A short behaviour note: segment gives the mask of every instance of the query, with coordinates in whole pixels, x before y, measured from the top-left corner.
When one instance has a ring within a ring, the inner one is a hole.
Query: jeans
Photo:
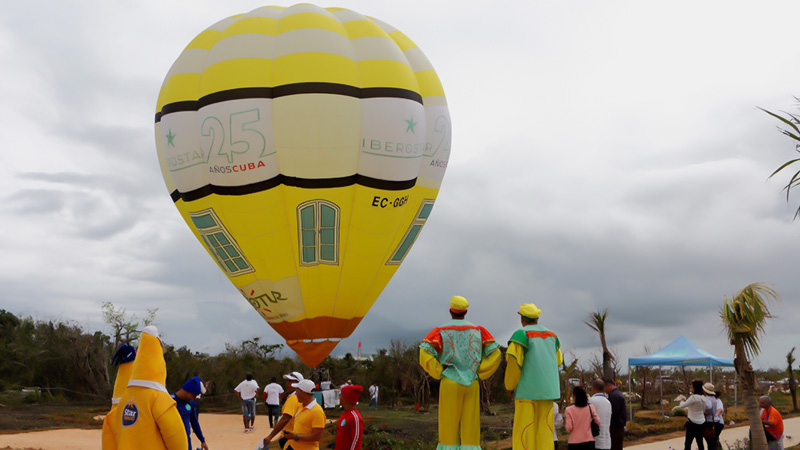
[[[377,397],[371,397],[369,403],[368,407],[372,407],[374,404],[374,409],[376,409],[377,411],[378,399]]]
[[[274,428],[274,424],[277,424],[280,416],[281,410],[280,405],[275,405],[267,404],[268,414],[270,426],[272,428]]]
[[[242,403],[242,412],[244,417],[255,417],[255,405],[256,401],[254,397],[253,399],[243,400]]]

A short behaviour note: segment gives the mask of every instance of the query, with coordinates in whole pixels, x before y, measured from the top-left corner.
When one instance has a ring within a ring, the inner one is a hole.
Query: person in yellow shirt
[[[303,380],[299,382],[291,385],[296,389],[296,395],[301,405],[294,418],[294,424],[293,431],[288,432],[284,432],[284,436],[289,439],[285,448],[287,450],[318,450],[320,441],[324,430],[326,418],[325,414],[322,408],[316,401],[313,396],[315,385],[313,381],[309,380]]]
[[[120,398],[119,404],[107,415],[102,432],[102,450],[188,450],[188,443],[183,423],[174,401],[164,386],[166,379],[166,367],[163,355],[163,349],[156,326],[147,326],[140,336],[138,353],[134,362],[130,379],[125,390]]]
[[[462,296],[453,296],[450,302],[450,310],[451,320],[431,331],[420,345],[420,365],[434,379],[440,380],[438,424],[439,439],[437,450],[480,450],[480,394],[478,379],[486,380],[496,371],[501,361],[499,348],[491,334],[484,328],[464,320],[470,303]]]
[[[294,428],[294,418],[301,405],[296,394],[296,390],[294,384],[304,380],[303,375],[298,372],[293,372],[282,377],[286,380],[285,390],[287,396],[282,409],[281,416],[268,436],[261,441],[258,448],[268,449],[272,440],[281,430],[285,434],[278,441],[281,449],[284,449],[288,439],[285,433],[292,432]]]
[[[512,438],[512,450],[536,449],[541,450],[554,450],[553,402],[560,398],[559,367],[563,360],[559,339],[554,332],[538,324],[541,311],[534,303],[522,304],[519,313],[523,327],[515,332],[510,339],[506,353],[506,370],[504,382],[509,395],[515,399],[515,411]]]

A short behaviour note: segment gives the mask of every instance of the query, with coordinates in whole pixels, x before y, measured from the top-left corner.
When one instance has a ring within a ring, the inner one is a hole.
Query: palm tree
[[[733,298],[725,297],[720,312],[720,316],[730,342],[734,347],[735,355],[734,366],[742,388],[743,399],[747,416],[751,429],[752,442],[754,450],[767,450],[767,441],[761,425],[760,415],[757,403],[756,378],[749,359],[757,356],[760,352],[760,340],[763,336],[767,320],[773,317],[770,312],[767,303],[771,300],[779,300],[779,294],[771,288],[761,283],[754,283],[745,287]]]
[[[593,330],[599,333],[602,351],[603,376],[613,379],[614,377],[612,365],[612,361],[614,357],[608,348],[606,341],[605,328],[605,324],[608,314],[608,308],[590,313],[587,320],[583,322]]]
[[[782,123],[790,128],[779,128],[780,132],[795,141],[795,150],[800,152],[800,117],[786,112],[786,117],[782,116],[761,108],[760,109],[766,113],[782,122]],[[789,200],[789,196],[791,189],[800,185],[800,169],[793,174],[791,179],[784,188],[786,191],[787,201]],[[771,178],[788,167],[796,163],[800,162],[800,158],[796,158],[788,161],[783,164],[771,174],[769,178]],[[795,220],[800,214],[800,208],[799,206],[795,214]],[[800,101],[800,98],[795,97],[796,100]]]
[[[786,355],[788,376],[789,380],[789,387],[792,398],[793,411],[797,411],[796,387],[796,383],[793,375],[793,371],[792,367],[796,361],[796,360],[793,354],[795,347],[793,347],[790,352]]]

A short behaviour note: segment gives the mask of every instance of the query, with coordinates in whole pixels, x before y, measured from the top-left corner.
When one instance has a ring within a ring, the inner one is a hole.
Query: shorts
[[[254,399],[242,400],[242,412],[244,417],[255,417],[255,410],[256,398],[252,398]]]

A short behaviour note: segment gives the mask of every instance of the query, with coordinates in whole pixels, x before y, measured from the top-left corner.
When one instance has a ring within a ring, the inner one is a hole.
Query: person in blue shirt
[[[191,435],[193,430],[201,444],[202,450],[209,450],[199,424],[197,409],[194,401],[201,392],[201,388],[202,382],[197,375],[184,383],[184,386],[171,396],[175,400],[177,409],[183,422],[187,436],[188,444],[188,449],[192,450]]]

